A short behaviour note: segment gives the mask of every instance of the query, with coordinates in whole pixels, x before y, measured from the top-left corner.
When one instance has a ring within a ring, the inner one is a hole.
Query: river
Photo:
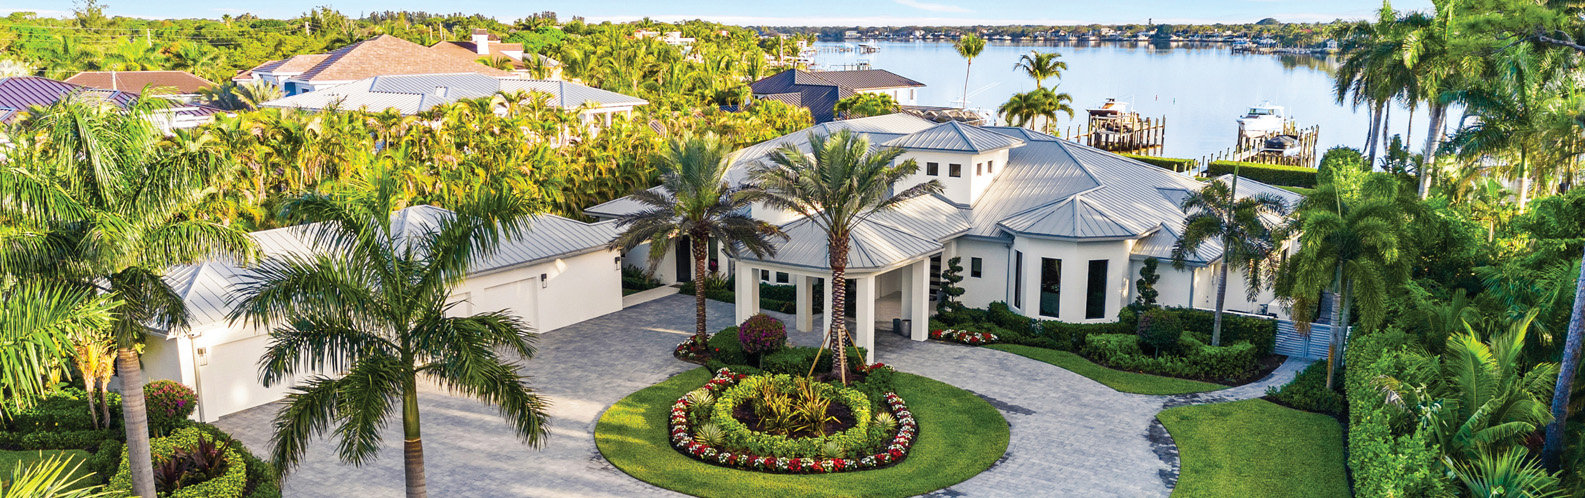
[[[1035,83],[1022,72],[1012,69],[1020,56],[1033,50],[1059,52],[1067,65],[1057,89],[1072,95],[1076,119],[1059,118],[1058,129],[1084,122],[1085,111],[1112,97],[1130,103],[1143,116],[1167,118],[1166,141],[1162,156],[1199,158],[1230,148],[1237,133],[1236,119],[1250,106],[1268,102],[1285,107],[1289,116],[1302,127],[1319,125],[1318,152],[1337,145],[1362,147],[1368,130],[1368,111],[1337,104],[1332,91],[1332,71],[1336,58],[1232,53],[1226,45],[1162,48],[1136,43],[1042,44],[991,42],[974,61],[968,84],[969,106],[993,111],[1015,93],[1032,89]],[[878,52],[868,54],[823,52],[814,57],[818,68],[836,69],[862,61],[926,84],[918,96],[918,105],[958,106],[963,94],[965,62],[948,42],[877,42]],[[1423,106],[1413,117],[1413,130],[1408,136],[1415,151],[1422,150],[1428,118]],[[1410,111],[1397,104],[1390,112],[1392,133],[1405,134],[1409,130]],[[818,43],[820,47],[836,46],[842,43]],[[1450,127],[1457,122],[1457,116],[1450,116]]]

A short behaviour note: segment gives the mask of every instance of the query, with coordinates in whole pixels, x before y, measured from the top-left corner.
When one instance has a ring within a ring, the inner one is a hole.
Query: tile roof
[[[145,87],[167,88],[174,89],[177,94],[195,94],[202,89],[214,86],[211,82],[185,71],[84,71],[65,80],[66,82],[94,88],[141,93]]]
[[[519,69],[526,67],[521,59],[525,47],[520,43],[500,43],[492,40],[488,45],[489,51],[488,55],[481,55],[477,53],[476,44],[471,41],[442,41],[430,46],[431,50],[476,63],[480,57],[505,57],[511,60],[514,68]],[[515,51],[516,55],[506,53]]]
[[[616,235],[615,223],[585,223],[552,215],[540,215],[529,218],[528,228],[518,238],[505,240],[495,254],[477,262],[470,269],[470,274],[477,275],[600,250]],[[188,308],[190,329],[226,322],[235,298],[234,287],[249,270],[230,261],[211,260],[201,263],[170,268],[164,276],[165,281],[182,297]],[[265,257],[312,254],[314,245],[304,225],[249,233]],[[444,209],[431,206],[413,206],[393,213],[392,230],[395,234],[413,236],[435,226],[451,212]]]
[[[956,121],[950,121],[885,142],[883,146],[909,149],[980,153],[1025,145],[1024,141],[1006,134],[982,129]]]
[[[595,108],[645,105],[646,100],[563,81],[503,79],[472,73],[376,76],[311,92],[294,95],[262,103],[261,107],[313,110],[327,109],[352,110],[365,109],[376,111],[395,109],[409,116],[439,105],[465,99],[489,97],[498,91],[513,92],[517,91],[540,92],[550,94],[549,105],[569,109],[592,103]]]
[[[136,93],[128,92],[99,90],[61,81],[46,78],[29,76],[0,78],[0,123],[12,123],[32,106],[48,106],[66,96],[80,92],[102,96],[121,108],[129,107],[138,96]]]
[[[493,76],[510,76],[510,72],[489,67],[471,60],[466,60],[390,35],[380,35],[373,38],[348,45],[331,52],[311,68],[295,78],[310,82],[361,80],[372,76],[469,72]]]

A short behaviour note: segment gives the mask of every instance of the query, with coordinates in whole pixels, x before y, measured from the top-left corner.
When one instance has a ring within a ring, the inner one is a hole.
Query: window
[[[982,277],[982,268],[983,262],[982,258],[976,257],[971,257],[971,267],[970,271],[972,277],[977,278]]]
[[[1014,283],[1013,296],[1014,306],[1022,310],[1023,308],[1022,294],[1023,260],[1022,253],[1015,250],[1014,267]]]
[[[976,163],[976,176],[979,176],[984,174],[984,163]]]
[[[987,161],[986,166],[986,173],[990,174],[994,174],[994,161]]]
[[[1097,319],[1106,317],[1106,288],[1108,264],[1108,260],[1090,260],[1088,270],[1088,279],[1086,293],[1086,307],[1085,318],[1090,319]]]
[[[1059,317],[1060,309],[1060,295],[1062,262],[1060,259],[1042,258],[1039,311],[1041,315],[1052,317]]]
[[[776,282],[785,284],[789,282],[789,274],[785,272],[776,272]]]
[[[768,270],[760,270],[760,279],[766,281],[770,280],[770,274]]]
[[[939,176],[939,163],[933,162],[926,162],[926,174],[930,176]]]
[[[949,164],[949,177],[962,177],[962,164]]]

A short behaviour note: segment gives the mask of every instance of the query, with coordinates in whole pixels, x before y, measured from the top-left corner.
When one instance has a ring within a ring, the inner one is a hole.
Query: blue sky
[[[545,9],[556,12],[564,18],[576,15],[595,21],[624,21],[648,16],[663,21],[700,18],[739,25],[851,25],[874,26],[921,24],[955,25],[980,24],[1063,24],[1086,23],[1117,24],[1155,22],[1178,23],[1252,22],[1268,16],[1291,22],[1329,21],[1335,18],[1365,18],[1381,6],[1378,0],[903,0],[741,0],[733,2],[692,0],[616,0],[612,1],[552,0],[529,2],[518,0],[455,0],[437,3],[431,0],[286,0],[267,2],[218,2],[211,0],[107,0],[109,14],[159,18],[217,18],[223,14],[251,13],[270,18],[292,17],[318,5],[327,5],[352,15],[381,10],[425,10],[433,12],[483,13],[507,22]],[[0,3],[0,12],[34,11],[47,16],[63,16],[70,10],[68,0],[5,0]],[[1400,9],[1430,9],[1430,0],[1401,0],[1394,5]]]

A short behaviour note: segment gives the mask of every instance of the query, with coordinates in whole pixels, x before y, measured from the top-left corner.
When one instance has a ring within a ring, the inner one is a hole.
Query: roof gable
[[[349,45],[331,52],[321,61],[297,77],[302,80],[311,82],[357,80],[373,76],[390,75],[471,72],[493,76],[510,76],[510,72],[497,69],[470,60],[466,60],[390,35],[380,35],[374,38]]]
[[[883,146],[922,150],[980,153],[1020,146],[1024,145],[1025,141],[1004,134],[986,130],[956,121],[949,121],[924,130],[885,142]]]

